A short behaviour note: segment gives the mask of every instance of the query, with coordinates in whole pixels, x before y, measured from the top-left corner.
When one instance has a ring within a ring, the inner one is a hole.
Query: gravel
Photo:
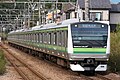
[[[106,76],[106,77],[112,80],[120,80],[120,75],[118,74],[111,73],[107,75]]]
[[[74,80],[72,79],[77,80],[85,80],[81,78],[78,74],[66,69],[64,69],[59,66],[57,66],[43,60],[39,59],[27,54],[13,48],[8,47],[10,48],[9,49],[12,53],[16,55],[21,59],[25,60],[26,62],[27,63],[32,67],[36,69],[37,71],[41,73],[45,76],[47,76],[48,80],[52,79],[53,80]]]
[[[13,66],[7,61],[6,68],[6,72],[2,75],[0,75],[0,80],[23,80],[21,76],[17,73]]]
[[[36,70],[41,73],[49,79],[47,80],[86,80],[77,74],[79,73],[73,72],[72,71],[62,68],[59,66],[54,65],[48,62],[37,58],[22,52],[11,47],[7,48],[12,52],[14,52],[12,53],[16,55],[21,59],[26,61],[26,63],[27,63]],[[21,80],[21,77],[13,70],[14,71],[10,70],[10,72],[8,67],[7,72],[11,73],[7,76],[9,78],[9,76],[13,76],[13,77],[12,79],[3,79],[4,77],[4,75],[2,79],[0,75],[0,80]],[[107,77],[114,80],[114,79],[116,80],[120,80],[120,76],[112,73],[108,74],[110,75],[105,75],[105,77]],[[95,79],[93,76],[94,80],[99,80],[97,78]],[[7,75],[6,73],[5,75]],[[14,78],[16,79],[13,79]]]

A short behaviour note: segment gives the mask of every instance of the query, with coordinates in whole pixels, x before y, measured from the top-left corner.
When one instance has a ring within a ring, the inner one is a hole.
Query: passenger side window
[[[61,47],[62,43],[62,37],[61,30],[58,34],[58,45],[60,45]]]
[[[65,47],[67,47],[68,39],[68,31],[65,31]]]
[[[56,31],[53,36],[53,40],[55,42],[52,44],[56,45],[57,43],[57,36]]]
[[[48,33],[48,41],[49,39],[48,43],[51,44],[51,33]]]

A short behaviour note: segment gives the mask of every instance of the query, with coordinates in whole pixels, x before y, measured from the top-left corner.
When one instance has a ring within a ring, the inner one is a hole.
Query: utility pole
[[[23,29],[27,28],[26,27],[26,2],[24,2],[24,24],[23,22],[24,26]]]
[[[43,24],[47,23],[46,22],[45,18],[47,17],[44,15],[46,15],[45,12],[46,12],[45,7],[45,0],[44,0],[43,7]]]
[[[56,20],[57,18],[57,9],[58,11],[57,6],[58,0],[56,0]]]
[[[39,26],[41,23],[41,2],[40,4],[41,0],[39,0],[38,6],[39,10]]]
[[[28,2],[28,16],[27,14],[28,18],[28,24],[27,28],[30,28],[30,16],[31,18],[30,13],[30,4]]]
[[[89,0],[85,0],[85,21],[89,21]]]
[[[54,12],[55,6],[56,5],[52,4],[52,23],[54,23]]]

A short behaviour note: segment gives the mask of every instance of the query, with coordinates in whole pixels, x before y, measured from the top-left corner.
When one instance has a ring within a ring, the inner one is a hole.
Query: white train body
[[[54,58],[54,62],[56,59],[56,63],[60,65],[69,67],[71,70],[76,71],[106,71],[107,69],[107,63],[109,58],[110,50],[110,28],[109,23],[108,21],[92,22],[79,22],[79,20],[77,19],[73,19],[65,21],[58,25],[56,24],[49,24],[35,27],[30,30],[21,30],[10,32],[8,35],[8,41],[10,44],[14,44],[18,46],[23,46],[23,47],[31,50],[32,49],[42,52],[46,53],[44,54],[51,57]]]

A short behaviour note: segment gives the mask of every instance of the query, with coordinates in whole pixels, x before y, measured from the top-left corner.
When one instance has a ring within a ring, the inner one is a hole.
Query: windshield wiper
[[[102,42],[95,40],[93,41],[101,45],[102,46],[104,46],[103,42]]]
[[[90,44],[90,46],[93,46],[93,43],[87,40],[84,41]]]

